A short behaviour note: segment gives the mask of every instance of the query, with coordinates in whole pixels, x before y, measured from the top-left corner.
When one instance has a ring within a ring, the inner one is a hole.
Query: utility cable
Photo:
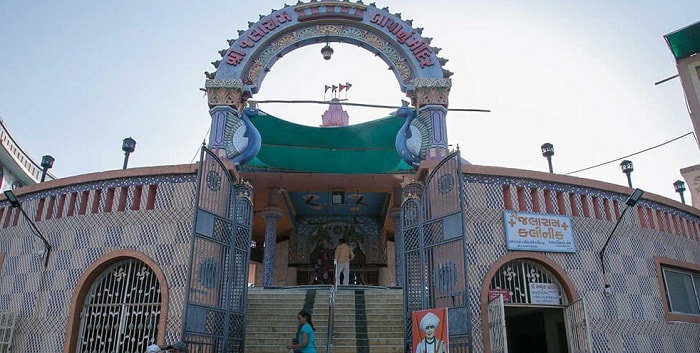
[[[577,173],[595,168],[615,162],[629,157],[649,151],[665,145],[684,137],[693,134],[691,135],[695,136],[694,132],[692,131],[662,143],[631,154],[625,156],[619,157],[615,159],[589,167],[570,172],[564,174],[569,175]],[[697,143],[697,137],[695,137],[696,141]]]
[[[298,103],[307,104],[323,104],[325,105],[334,104],[330,101],[306,100],[255,100],[256,103],[283,103],[287,104],[291,103],[294,104]],[[338,102],[337,104],[349,106],[355,106],[375,108],[397,109],[402,107],[399,106],[383,105],[364,103]],[[476,112],[491,112],[490,110],[482,109],[453,108],[446,110],[451,111]]]

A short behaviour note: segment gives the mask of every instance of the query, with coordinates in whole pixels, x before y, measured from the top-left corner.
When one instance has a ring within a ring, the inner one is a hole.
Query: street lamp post
[[[42,174],[40,181],[40,182],[44,182],[48,171],[48,169],[52,168],[53,164],[55,160],[51,155],[44,155],[41,160]]]
[[[684,193],[685,189],[686,190],[684,181],[678,180],[673,183],[676,192],[679,193],[681,200],[682,203],[685,204]]]
[[[625,214],[628,209],[635,206],[640,199],[644,192],[643,190],[636,188],[633,192],[625,202],[625,208],[623,209],[612,230],[609,234],[604,245],[599,253],[600,262],[604,280],[604,294],[609,297],[612,293],[612,289],[608,281],[605,265],[604,258],[604,254],[607,246],[616,229],[619,225]]]
[[[553,173],[552,160],[552,156],[554,155],[554,151],[553,146],[551,143],[544,143],[541,147],[542,155],[547,158],[549,170],[549,174]]]
[[[11,207],[18,208],[25,219],[30,225],[32,230],[34,234],[42,240],[45,248],[45,258],[44,267],[47,267],[49,258],[49,255],[52,248],[51,246],[32,220],[26,213],[23,209],[19,200],[14,194],[12,190],[5,190],[4,194],[6,198],[10,203]]]
[[[634,170],[632,161],[627,160],[623,160],[620,164],[621,169],[623,173],[627,175],[628,187],[633,188],[632,184],[631,175],[631,174]]]
[[[129,137],[123,140],[122,149],[125,153],[124,161],[123,165],[123,169],[126,169],[127,167],[130,153],[133,153],[135,150],[136,141],[133,138]]]

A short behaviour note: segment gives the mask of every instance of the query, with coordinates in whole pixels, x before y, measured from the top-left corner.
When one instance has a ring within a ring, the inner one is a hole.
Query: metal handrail
[[[331,353],[332,342],[334,333],[334,314],[335,296],[337,292],[337,281],[334,281],[334,284],[331,286],[329,294],[329,312],[328,317],[327,332],[326,353]],[[334,261],[335,272],[333,273],[337,273],[337,262]]]

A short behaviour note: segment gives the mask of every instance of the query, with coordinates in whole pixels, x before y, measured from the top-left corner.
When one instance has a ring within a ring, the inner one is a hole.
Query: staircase
[[[335,320],[335,328],[330,352],[326,351],[326,340],[328,336],[328,308],[330,285],[304,286],[280,289],[249,288],[246,324],[245,353],[253,353],[286,352],[285,347],[296,334],[297,327],[296,314],[303,309],[311,312],[315,330],[316,348],[319,353],[403,353],[403,295],[401,289],[389,289],[381,287],[357,286],[340,286],[336,295],[334,314]]]

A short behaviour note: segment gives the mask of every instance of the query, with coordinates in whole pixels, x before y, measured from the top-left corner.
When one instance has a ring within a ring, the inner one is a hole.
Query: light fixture
[[[343,204],[344,202],[345,193],[342,191],[333,191],[331,194],[331,198],[332,204]]]
[[[634,170],[632,161],[627,160],[623,160],[620,164],[621,169],[624,174],[626,174],[629,188],[632,188],[631,174]]]
[[[678,180],[673,183],[676,192],[679,193],[681,200],[682,203],[685,204],[684,195],[684,191],[686,190],[684,181]]]
[[[55,160],[51,155],[44,155],[41,160],[42,174],[40,181],[40,182],[44,182],[48,171],[48,169],[52,168],[53,164]]]
[[[49,255],[51,250],[51,246],[32,220],[26,213],[21,206],[21,203],[12,190],[5,190],[4,194],[8,202],[10,202],[11,207],[19,209],[19,210],[25,219],[30,225],[33,232],[35,236],[39,237],[43,242],[45,249],[44,254],[41,254],[46,256],[45,259],[44,267],[47,267],[48,263]]]
[[[7,190],[3,192],[6,198],[10,203],[13,208],[16,208],[21,207],[21,203],[20,202],[14,194],[12,190]]]
[[[628,209],[635,206],[640,199],[644,192],[643,190],[636,188],[628,198],[625,203],[625,208],[623,209],[612,230],[609,234],[604,245],[599,253],[600,262],[604,280],[604,295],[608,296],[612,295],[612,289],[608,281],[604,260],[604,253],[609,242],[616,229],[619,225],[625,214]]]
[[[326,44],[321,50],[322,55],[324,60],[330,60],[332,55],[334,52],[334,50],[330,47],[329,43],[328,39]]]
[[[644,191],[638,188],[633,190],[633,192],[626,201],[625,203],[630,207],[634,207],[641,197],[643,195]]]
[[[123,165],[123,169],[126,169],[128,164],[129,155],[135,151],[135,148],[136,142],[133,138],[129,137],[123,140],[122,149],[125,153],[125,155]]]
[[[554,151],[553,146],[551,143],[544,143],[541,147],[542,155],[547,158],[550,173],[553,173],[552,160],[552,156],[554,155]]]

